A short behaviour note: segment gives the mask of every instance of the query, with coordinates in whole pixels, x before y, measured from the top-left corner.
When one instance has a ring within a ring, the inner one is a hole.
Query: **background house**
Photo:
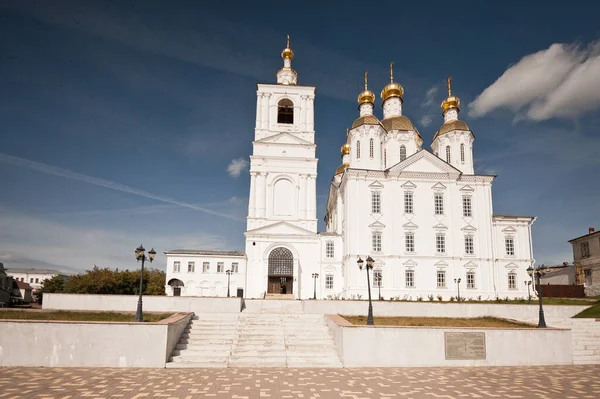
[[[575,269],[576,283],[585,285],[585,292],[586,296],[596,296],[600,295],[600,231],[595,231],[594,227],[590,227],[587,234],[573,239],[568,242],[572,244]]]
[[[27,283],[20,281],[14,281],[13,289],[16,285],[16,289],[13,290],[14,296],[20,295],[21,300],[25,303],[29,303],[33,302],[33,298],[32,294],[33,288]]]
[[[57,275],[63,276],[66,280],[66,275],[56,270],[50,269],[22,268],[10,268],[6,269],[6,273],[11,276],[16,280],[22,282],[28,283],[32,288],[34,290],[41,288],[42,282],[47,279],[49,279]]]
[[[5,307],[10,303],[10,299],[13,283],[13,278],[7,274],[2,263],[0,263],[0,307]]]

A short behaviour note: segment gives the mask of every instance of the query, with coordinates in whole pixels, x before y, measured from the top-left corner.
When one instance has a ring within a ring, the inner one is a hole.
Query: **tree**
[[[65,286],[65,281],[64,276],[56,275],[51,278],[42,281],[41,286],[38,290],[36,290],[34,294],[37,300],[41,305],[43,298],[43,293],[57,293],[64,292]]]
[[[95,265],[92,270],[85,271],[87,273],[70,276],[65,286],[65,292],[70,293],[93,294],[106,294],[135,295],[139,294],[139,286],[140,270],[128,270],[120,271],[117,269],[113,271],[109,268],[100,268]],[[166,274],[164,271],[155,269],[145,269],[143,279],[143,293],[146,295],[165,295],[165,288]]]

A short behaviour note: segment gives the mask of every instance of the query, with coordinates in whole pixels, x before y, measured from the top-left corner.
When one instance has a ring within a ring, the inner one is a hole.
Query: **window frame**
[[[334,243],[332,240],[328,240],[327,242],[326,240],[325,253],[325,257],[328,258],[334,258],[335,256],[335,248]]]
[[[436,254],[445,254],[446,252],[446,247],[445,234],[443,233],[436,233],[436,237],[435,241],[436,247]]]
[[[181,262],[179,261],[174,261],[173,264],[173,272],[175,273],[179,273],[180,271]]]
[[[466,288],[469,289],[476,289],[476,282],[475,275],[475,271],[471,270],[466,272]]]
[[[446,273],[446,271],[444,270],[436,270],[436,283],[437,281],[436,287],[439,288],[447,288]]]
[[[380,231],[373,231],[372,234],[372,248],[373,252],[382,252],[382,232]]]
[[[510,271],[507,276],[508,284],[508,289],[511,290],[517,290],[517,273],[514,271]]]
[[[510,235],[506,235],[505,238],[505,250],[506,256],[515,256],[515,248],[514,237]]]
[[[444,215],[444,194],[440,192],[435,192],[434,195],[434,214],[437,215]]]
[[[292,100],[288,98],[283,98],[278,101],[277,107],[277,124],[294,125],[294,104]]]
[[[370,158],[373,159],[374,157],[374,139],[372,138],[370,138],[369,145],[369,150]]]
[[[231,265],[231,272],[234,273],[239,273],[239,263],[237,262],[232,262]]]
[[[462,144],[461,142],[460,147],[461,163],[464,163],[465,161],[465,146],[463,142]]]
[[[379,288],[383,287],[382,282],[382,270],[380,269],[374,269],[373,272],[372,284],[372,288]]]
[[[462,197],[463,213],[463,217],[473,217],[472,206],[472,199],[470,195],[463,195]]]
[[[474,255],[474,236],[469,234],[464,236],[464,240],[465,252],[466,255]]]
[[[589,241],[585,241],[580,244],[581,249],[581,258],[589,258],[590,256]],[[585,251],[584,249],[585,247]]]
[[[205,273],[210,273],[210,262],[203,262],[203,267],[202,272]]]
[[[334,288],[334,278],[333,274],[326,274],[325,277],[325,289],[329,290],[333,290]]]
[[[374,214],[381,214],[381,192],[379,191],[371,191],[371,213]]]
[[[401,145],[399,151],[400,162],[404,161],[407,158],[406,147],[405,145]]]
[[[405,232],[405,252],[410,253],[414,253],[415,251],[415,233],[411,231],[409,232]]]
[[[414,214],[414,193],[411,191],[405,191],[404,194],[404,213],[407,214]]]
[[[357,140],[356,145],[356,159],[360,159],[361,153],[361,144],[360,140]]]
[[[448,144],[446,147],[446,161],[447,163],[451,163],[451,148]]]
[[[195,261],[188,261],[188,267],[187,272],[190,273],[195,273]]]
[[[408,288],[415,288],[415,275],[414,270],[410,269],[409,270],[405,270],[405,287]]]
[[[217,273],[224,273],[225,269],[225,263],[223,262],[217,262]]]

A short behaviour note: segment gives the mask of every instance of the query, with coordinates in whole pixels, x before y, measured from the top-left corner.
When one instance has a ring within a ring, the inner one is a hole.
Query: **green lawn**
[[[491,317],[465,318],[424,317],[374,317],[374,325],[397,326],[412,326],[435,327],[476,327],[485,328],[489,327],[498,328],[534,328],[534,326],[528,324],[502,319]],[[355,325],[366,325],[366,316],[340,316]]]
[[[87,312],[65,311],[49,311],[11,310],[0,310],[0,319],[25,320],[46,320],[69,321],[93,321],[116,322],[133,322],[136,315],[111,312]],[[144,313],[144,322],[156,322],[164,319],[172,315],[172,313],[162,314],[154,314]]]
[[[596,318],[600,319],[600,301],[597,301],[594,305],[578,314],[573,317],[575,318]]]

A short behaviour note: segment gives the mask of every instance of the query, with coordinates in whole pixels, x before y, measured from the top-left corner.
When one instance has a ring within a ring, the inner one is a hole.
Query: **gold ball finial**
[[[359,94],[358,99],[358,104],[361,105],[365,103],[374,103],[375,99],[375,96],[373,92],[368,89],[368,71],[366,71],[364,75],[364,91]]]
[[[451,85],[452,79],[451,75],[447,78],[447,82],[446,86],[448,91],[448,97],[442,102],[441,107],[444,113],[449,110],[452,109],[459,109],[460,101],[461,100],[457,97],[452,95]]]
[[[287,59],[285,58],[292,60],[294,56],[294,54],[290,47],[290,36],[288,33],[287,38],[287,43],[286,48],[282,51],[281,55],[282,59]]]
[[[350,145],[346,143],[341,148],[341,152],[342,156],[351,154],[350,153]]]
[[[393,75],[393,70],[394,62],[391,62],[389,67],[390,75],[390,83],[384,87],[381,93],[381,97],[384,102],[388,99],[393,97],[397,97],[402,99],[404,92],[404,88],[398,83],[394,82]]]

